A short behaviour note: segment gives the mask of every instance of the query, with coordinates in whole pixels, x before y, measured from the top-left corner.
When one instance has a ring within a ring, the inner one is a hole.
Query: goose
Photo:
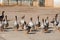
[[[55,19],[54,24],[54,26],[57,30],[59,22],[58,19]]]
[[[35,27],[34,26],[33,21],[32,23],[32,18],[31,16],[30,21],[28,24],[27,33],[31,32],[31,28]]]
[[[17,31],[19,27],[19,25],[17,21],[17,16],[15,16],[14,27]]]
[[[20,24],[22,29],[24,29],[24,25],[26,21],[25,20],[24,18],[26,17],[25,16],[21,17],[21,19]]]
[[[9,25],[7,18],[7,15],[6,15],[4,21],[4,25],[6,29]]]
[[[56,25],[57,27],[59,23],[58,18],[58,14],[56,14],[55,19]]]
[[[48,16],[46,20],[45,18],[44,27],[44,32],[48,32],[49,26]]]
[[[49,21],[47,16],[46,21],[47,29],[49,26]]]
[[[50,22],[53,23],[53,26],[56,25],[56,20],[57,22],[58,13],[57,15],[56,13],[55,18],[52,18],[54,19]]]
[[[59,20],[58,19],[58,15],[57,13],[54,19],[54,28],[57,29],[58,29]]]
[[[32,16],[30,19],[30,21],[28,25],[32,28],[34,25],[32,20]]]
[[[35,21],[36,28],[37,30],[40,26],[39,16],[38,15],[36,22]]]
[[[42,19],[41,27],[43,30],[44,26],[44,19]]]

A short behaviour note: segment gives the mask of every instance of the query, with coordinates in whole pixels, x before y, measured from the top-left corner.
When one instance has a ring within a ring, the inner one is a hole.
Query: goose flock
[[[48,32],[49,26],[49,19],[48,21],[49,17],[46,17],[46,19],[42,19],[42,22],[39,21],[39,16],[37,16],[37,19],[34,24],[32,20],[33,20],[33,17],[30,17],[30,21],[27,23],[25,20],[25,15],[21,17],[20,23],[18,23],[18,22],[17,18],[18,20],[17,16],[15,16],[15,20],[14,23],[13,28],[15,31],[19,31],[17,30],[20,28],[25,31],[28,31],[25,33],[29,34],[28,33],[32,32],[32,30],[38,30],[40,28],[43,29],[43,32]],[[2,11],[2,15],[0,17],[0,31],[4,31],[5,28],[9,27],[9,23],[7,19],[7,15],[4,15],[4,12],[6,11]],[[50,23],[52,23],[54,28],[60,31],[60,28],[57,26],[60,24],[58,18],[58,13],[57,15],[56,13],[55,18],[54,17]],[[19,26],[19,25],[20,25],[21,26]],[[41,27],[42,27],[43,28],[41,28]]]

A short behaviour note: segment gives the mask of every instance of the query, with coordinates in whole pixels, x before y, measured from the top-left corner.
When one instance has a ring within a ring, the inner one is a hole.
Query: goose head
[[[32,17],[31,16],[30,21],[32,21]]]
[[[43,24],[44,23],[44,19],[42,19]]]
[[[24,16],[20,17],[23,19],[26,17]]]
[[[39,15],[37,18],[39,19]]]

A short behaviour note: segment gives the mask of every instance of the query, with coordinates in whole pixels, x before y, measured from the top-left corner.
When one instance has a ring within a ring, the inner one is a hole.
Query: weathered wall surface
[[[36,0],[33,2],[33,6],[39,7],[39,2]]]
[[[29,0],[23,0],[21,1],[22,0],[18,1],[18,5],[22,5],[20,4],[25,5],[32,6],[33,3],[33,6],[38,7],[40,7],[39,2],[39,0],[33,0],[35,1]],[[56,8],[60,7],[60,0],[45,0],[45,7],[58,7]],[[8,0],[0,0],[0,5],[8,5]],[[16,5],[17,4],[16,0],[9,0],[9,5]],[[40,1],[41,1],[42,0],[40,0]]]
[[[60,0],[56,1],[58,0],[54,0],[54,7],[60,7]]]
[[[45,7],[53,7],[54,5],[54,0],[45,0]],[[33,6],[39,6],[39,2],[38,1],[34,1],[33,5],[34,4]]]
[[[53,0],[45,0],[45,6],[49,7],[53,7]]]
[[[8,5],[8,4],[9,3],[9,5],[15,5],[17,4],[17,1],[15,0],[9,0],[10,1],[8,2],[8,0],[3,0],[2,1],[1,3],[1,0],[0,1],[0,4]],[[30,6],[31,0],[18,0],[18,5],[22,5],[20,4],[25,5],[26,5]]]

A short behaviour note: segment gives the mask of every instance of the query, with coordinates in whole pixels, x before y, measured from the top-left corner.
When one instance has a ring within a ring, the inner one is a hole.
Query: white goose
[[[14,27],[17,31],[19,27],[19,25],[17,21],[17,16],[15,16]]]
[[[28,24],[27,29],[27,33],[31,32],[31,27],[32,29],[34,25],[32,21],[32,17],[31,16],[30,21]]]
[[[34,24],[32,20],[32,16],[30,19],[30,23],[29,21],[28,26],[30,26],[32,29],[34,26]]]
[[[44,21],[44,19],[42,19],[41,28],[43,29],[45,24]]]
[[[49,24],[48,19],[45,19],[44,26],[44,32],[48,32]]]
[[[35,21],[36,28],[37,30],[40,26],[39,16],[38,15],[36,22]]]
[[[48,16],[45,20],[46,29],[50,28],[49,27],[49,23]]]
[[[21,19],[20,24],[22,29],[26,28],[25,27],[24,25],[25,23],[25,19],[24,21],[25,16],[24,15]]]
[[[55,21],[54,22],[55,26],[58,26],[59,23],[58,18],[58,14],[56,14],[55,17]]]

